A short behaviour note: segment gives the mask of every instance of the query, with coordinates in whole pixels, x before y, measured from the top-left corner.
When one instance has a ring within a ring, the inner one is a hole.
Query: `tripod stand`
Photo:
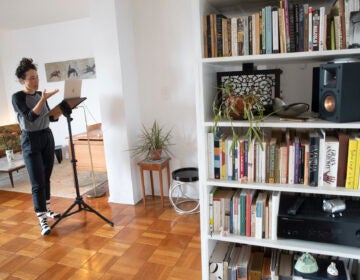
[[[115,225],[109,220],[103,216],[84,202],[79,190],[79,186],[77,172],[75,154],[72,135],[71,125],[72,117],[71,119],[72,109],[87,98],[73,98],[71,99],[66,99],[61,102],[58,106],[61,110],[62,114],[66,117],[67,121],[70,143],[71,155],[71,159],[73,170],[75,188],[76,192],[76,196],[75,200],[71,206],[56,220],[54,224],[50,227],[53,228],[63,219],[74,214],[84,210],[85,211],[91,212],[95,214],[106,222],[111,226]],[[53,110],[59,112],[59,109],[56,110],[56,106]],[[73,210],[77,205],[78,208]]]

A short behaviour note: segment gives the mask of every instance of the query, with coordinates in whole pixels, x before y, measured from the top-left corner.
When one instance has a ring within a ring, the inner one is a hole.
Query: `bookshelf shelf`
[[[252,63],[257,70],[272,69],[278,69],[282,70],[280,81],[281,96],[287,104],[302,102],[310,105],[312,101],[312,78],[313,68],[329,62],[338,63],[360,61],[360,49],[349,49],[299,52],[277,53],[237,56],[216,57],[204,58],[202,53],[207,50],[206,56],[210,56],[208,42],[204,37],[203,28],[204,16],[213,13],[221,13],[228,17],[247,16],[268,5],[278,6],[280,1],[248,0],[197,0],[197,6],[198,20],[199,24],[198,29],[199,78],[197,96],[197,125],[200,198],[201,215],[202,267],[203,279],[209,279],[209,260],[216,243],[220,241],[293,251],[327,255],[360,260],[360,248],[323,243],[286,239],[271,240],[235,235],[221,236],[217,234],[209,235],[209,201],[210,193],[215,186],[236,189],[252,189],[260,191],[303,194],[332,197],[360,198],[360,190],[348,189],[341,187],[327,187],[323,186],[313,187],[297,184],[276,184],[242,183],[238,181],[231,181],[211,179],[208,173],[209,163],[207,159],[209,155],[207,146],[209,133],[214,125],[214,116],[212,110],[213,101],[217,95],[217,72],[243,71],[243,63]],[[283,130],[290,128],[310,131],[315,129],[360,131],[360,122],[342,123],[336,123],[314,118],[304,121],[284,120],[277,116],[272,116],[259,123],[259,127]],[[239,131],[245,130],[250,124],[246,121],[221,121],[217,123],[217,127],[225,131],[234,128]],[[337,0],[317,0],[312,2],[304,1],[294,1],[298,3],[307,3],[315,7],[326,6],[326,14]],[[205,18],[205,23],[209,24],[209,18]],[[214,53],[212,48],[210,54]]]
[[[296,240],[282,239],[274,240],[262,239],[258,239],[251,237],[247,237],[231,235],[225,237],[218,235],[208,235],[208,239],[212,240],[230,242],[245,244],[256,246],[264,246],[270,248],[303,252],[305,247],[309,253],[328,255],[335,255],[340,257],[357,259],[360,255],[360,248],[324,243]]]
[[[360,57],[360,49],[346,49],[344,50],[330,50],[322,51],[300,52],[289,53],[273,54],[265,54],[242,56],[215,57],[211,58],[202,58],[202,63],[206,65],[228,66],[237,65],[244,63],[254,63],[255,65],[262,64],[267,64],[267,65],[283,63],[288,63],[292,64],[298,62],[312,62],[317,61],[317,62],[340,61],[350,61]]]
[[[274,116],[268,118],[269,119],[259,123],[259,127],[280,128],[292,128],[303,129],[301,128],[308,129],[320,128],[329,129],[360,129],[360,122],[342,123],[336,123],[318,119],[310,119],[306,121],[295,121],[281,120],[281,118]],[[249,122],[245,121],[233,121],[232,124],[233,127],[247,127]],[[219,127],[227,127],[231,126],[230,122],[220,122],[216,125]],[[214,126],[214,122],[209,121],[204,123],[204,126],[210,128]]]
[[[347,189],[343,187],[335,187],[337,188],[332,187],[322,186],[315,187],[300,185],[280,184],[276,184],[242,183],[235,181],[210,180],[209,180],[205,183],[209,186],[217,186],[231,188],[254,189],[258,190],[269,191],[291,192],[296,193],[305,193],[312,194],[327,195],[353,197],[360,197],[360,190]]]

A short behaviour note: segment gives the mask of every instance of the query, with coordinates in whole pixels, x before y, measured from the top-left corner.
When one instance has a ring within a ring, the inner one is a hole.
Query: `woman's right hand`
[[[42,92],[42,99],[46,100],[45,101],[49,98],[55,94],[59,92],[59,89],[56,89],[50,92],[46,92],[46,90],[45,88]]]

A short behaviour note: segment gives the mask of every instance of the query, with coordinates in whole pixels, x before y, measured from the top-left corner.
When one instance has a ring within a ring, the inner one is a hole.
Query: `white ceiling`
[[[0,30],[11,30],[32,27],[40,25],[44,25],[66,21],[89,17],[89,0],[0,0]]]

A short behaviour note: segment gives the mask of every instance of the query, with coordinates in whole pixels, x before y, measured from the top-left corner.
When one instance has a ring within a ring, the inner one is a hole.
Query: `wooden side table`
[[[154,193],[153,176],[152,172],[154,171],[158,171],[159,175],[160,189],[162,204],[163,208],[164,206],[163,184],[163,180],[162,171],[165,167],[167,170],[167,175],[168,189],[170,186],[170,172],[169,163],[171,158],[167,157],[156,161],[153,161],[146,159],[139,162],[138,163],[140,170],[141,181],[142,187],[143,202],[145,207],[146,205],[145,185],[144,180],[144,170],[146,170],[150,171],[150,176],[151,186],[152,196],[154,199]]]

